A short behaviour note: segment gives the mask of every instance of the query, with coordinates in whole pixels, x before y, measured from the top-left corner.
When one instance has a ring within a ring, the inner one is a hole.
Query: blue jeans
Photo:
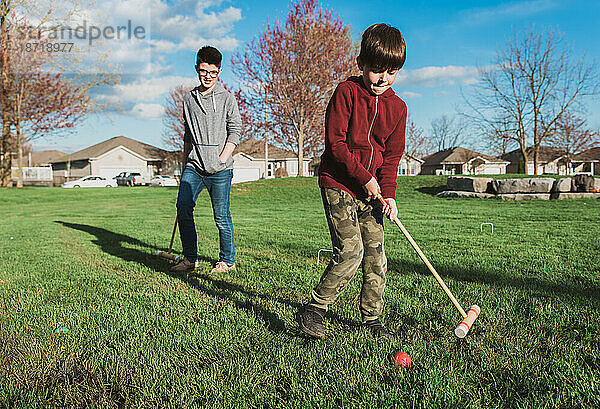
[[[178,193],[177,208],[178,225],[183,249],[183,255],[191,262],[195,262],[197,258],[197,238],[193,213],[196,200],[203,188],[208,190],[212,203],[214,219],[219,232],[220,246],[219,261],[223,261],[232,266],[235,262],[234,229],[229,209],[231,184],[233,173],[232,169],[226,169],[214,174],[206,175],[201,174],[191,166],[187,166],[182,175]]]

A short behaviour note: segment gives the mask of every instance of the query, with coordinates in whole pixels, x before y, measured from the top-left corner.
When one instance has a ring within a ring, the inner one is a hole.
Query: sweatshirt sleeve
[[[407,114],[407,110],[406,105],[402,101],[401,110],[399,113],[400,119],[394,130],[386,142],[385,149],[383,153],[383,163],[378,172],[378,179],[381,189],[383,198],[391,198],[395,199],[396,195],[397,181],[398,165],[404,151],[405,145],[405,133]]]
[[[364,185],[373,177],[362,165],[357,158],[350,153],[347,142],[347,134],[353,105],[351,91],[350,87],[343,83],[338,86],[329,103],[326,112],[325,130],[326,136],[326,144],[329,148],[333,159],[342,166],[350,177],[356,180],[359,184]]]
[[[182,105],[183,105],[182,113],[184,128],[183,142],[186,143],[186,142],[191,143],[191,131],[188,122],[186,114],[187,107],[188,101],[186,97],[185,98],[184,96]]]
[[[234,95],[230,93],[228,96],[228,102],[227,127],[227,142],[234,143],[232,144],[238,145],[240,141],[241,132],[242,126],[242,122],[237,101]]]

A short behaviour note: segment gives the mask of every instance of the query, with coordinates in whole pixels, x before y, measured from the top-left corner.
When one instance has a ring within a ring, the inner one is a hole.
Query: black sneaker
[[[195,264],[194,262],[190,262],[187,258],[184,257],[183,259],[173,266],[170,269],[171,272],[187,272],[194,271],[195,269]]]
[[[306,305],[299,310],[296,314],[296,319],[299,325],[300,330],[311,337],[323,340],[325,337],[325,332],[323,326],[323,318],[326,312],[325,310],[314,306]]]
[[[364,322],[362,323],[363,327],[368,329],[372,334],[374,336],[378,338],[382,338],[389,339],[393,338],[392,334],[385,328],[378,318]]]

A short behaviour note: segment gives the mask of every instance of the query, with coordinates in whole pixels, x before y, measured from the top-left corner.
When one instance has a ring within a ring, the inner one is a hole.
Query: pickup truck
[[[119,186],[132,186],[147,185],[151,182],[142,176],[139,172],[122,172],[115,177],[116,181]]]

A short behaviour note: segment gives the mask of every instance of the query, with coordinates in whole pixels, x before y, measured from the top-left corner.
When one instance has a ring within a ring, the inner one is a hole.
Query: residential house
[[[50,163],[52,160],[65,155],[65,153],[57,150],[44,150],[46,151],[33,152],[29,152],[22,158],[22,180],[24,186],[52,186],[53,182],[53,173]],[[19,178],[19,170],[17,160],[13,159],[13,165],[11,171],[11,179],[15,184]]]
[[[562,151],[551,147],[541,146],[538,152],[538,161],[537,172],[534,172],[534,156],[533,147],[528,147],[526,151],[528,159],[526,169],[526,175],[540,174],[560,174],[564,175],[572,173],[571,165]],[[507,169],[507,173],[511,173],[515,174],[520,173],[522,158],[522,152],[520,148],[500,156],[501,158],[509,162]]]
[[[404,153],[399,163],[398,172],[398,176],[411,176],[420,174],[422,165],[424,162],[424,160],[415,157],[409,154]]]
[[[44,150],[42,151],[38,151],[30,152],[25,156],[24,161],[26,164],[26,166],[32,167],[51,166],[51,162],[67,154],[57,150]]]
[[[234,151],[233,155],[234,159],[234,176],[233,183],[260,179],[265,177],[265,148],[264,141],[258,140],[250,137],[239,144]],[[267,169],[266,178],[270,178],[275,177],[275,171],[280,168],[284,169],[288,176],[298,176],[298,159],[297,154],[291,151],[269,144],[267,155]],[[310,158],[304,158],[303,163],[303,174],[308,176]]]
[[[505,174],[507,166],[509,162],[505,160],[460,147],[452,147],[427,156],[423,160],[421,167],[421,174],[428,175],[443,175],[466,174],[476,175],[483,174]]]
[[[157,174],[173,175],[178,172],[177,154],[138,141],[124,136],[117,136],[71,154],[65,155],[57,159],[50,161],[53,169],[54,177],[54,184],[58,185],[66,181],[89,175],[96,175],[111,178],[124,171],[133,172],[139,172],[143,177],[150,178]]]
[[[600,175],[600,147],[596,147],[587,150],[573,157],[571,163],[573,173],[587,173],[593,175]]]

